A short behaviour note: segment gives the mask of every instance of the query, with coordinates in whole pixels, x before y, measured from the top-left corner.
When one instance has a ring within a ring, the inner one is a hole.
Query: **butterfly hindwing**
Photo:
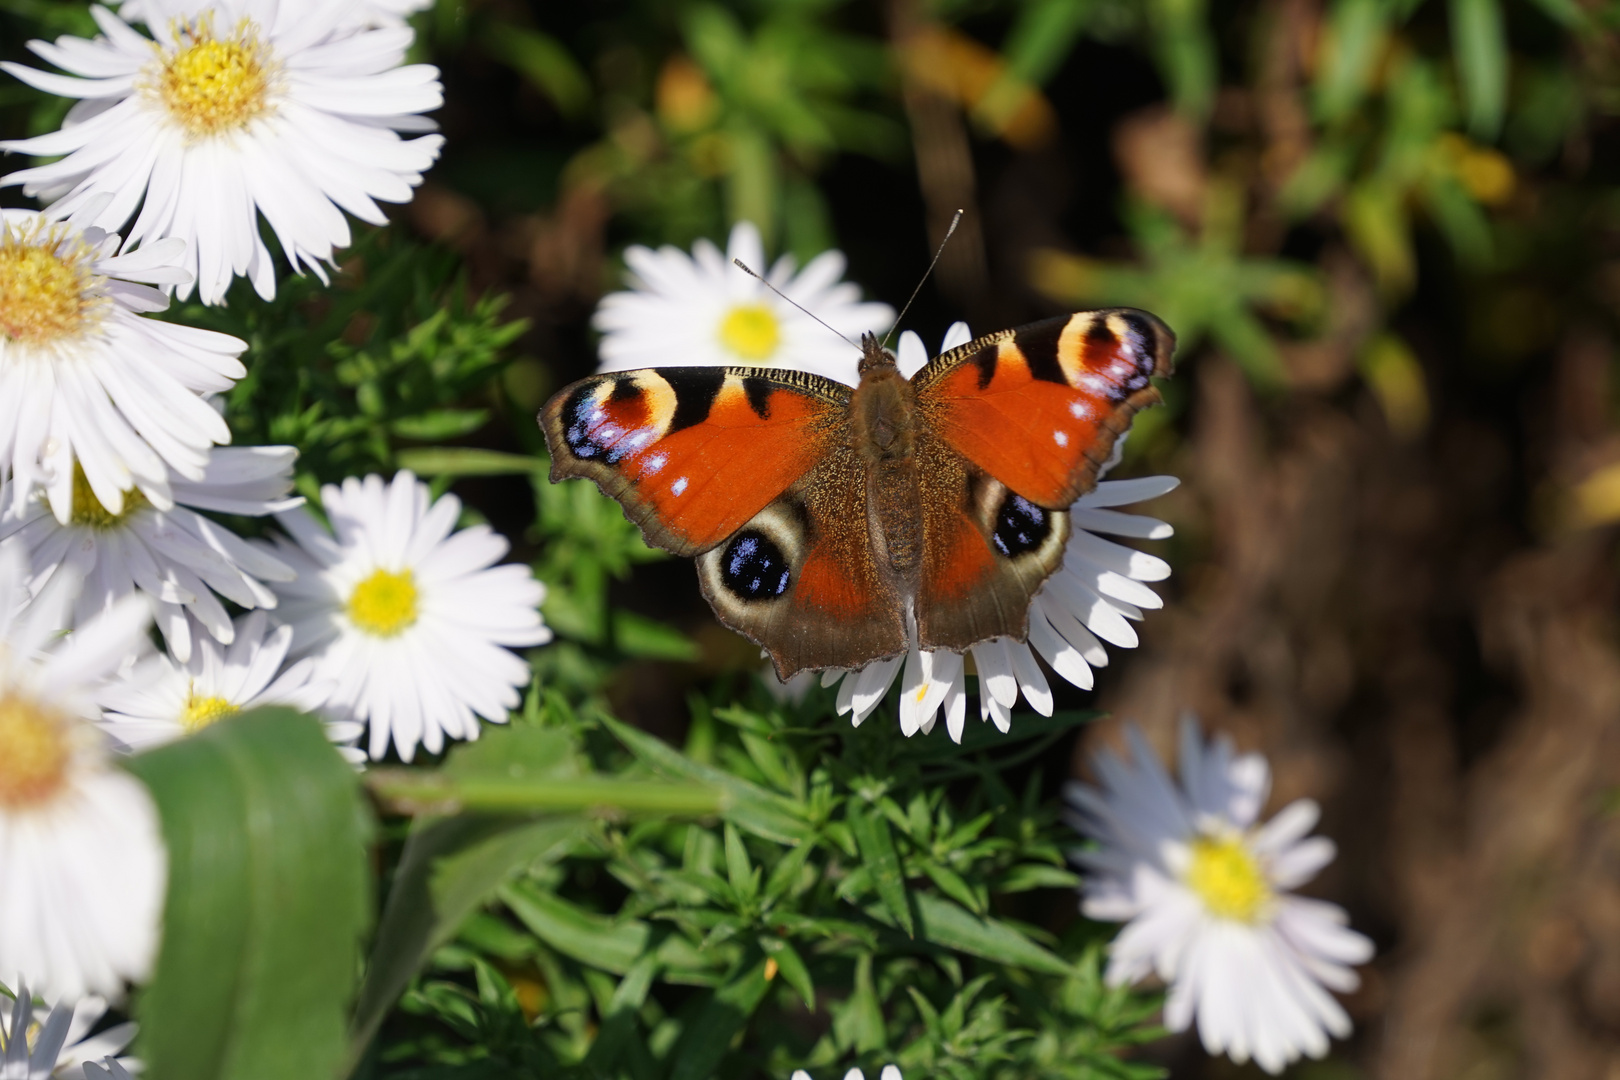
[[[918,637],[921,647],[959,650],[993,637],[1025,638],[1030,601],[1049,575],[1061,564],[1069,534],[1068,512],[1039,507],[976,467],[936,436],[927,435],[918,443],[924,526],[924,543],[915,600]]]
[[[648,542],[682,555],[696,555],[724,541],[814,467],[838,438],[844,424],[850,388],[809,373],[776,369],[677,367],[609,373],[581,380],[553,397],[539,417],[552,457],[551,480],[585,476],[622,504],[628,518],[640,526]]]
[[[1104,309],[1054,318],[984,337],[939,356],[913,378],[924,423],[979,469],[1034,504],[1053,510],[1065,509],[1094,485],[1097,474],[1136,412],[1160,399],[1149,377],[1169,374],[1175,337],[1155,315],[1133,309]]]
[[[903,608],[890,579],[877,565],[870,529],[863,464],[847,446],[839,446],[828,453],[812,470],[724,542],[698,557],[699,580],[704,594],[722,622],[769,650],[780,678],[787,679],[800,669],[861,666],[874,659],[897,654],[907,647]]]

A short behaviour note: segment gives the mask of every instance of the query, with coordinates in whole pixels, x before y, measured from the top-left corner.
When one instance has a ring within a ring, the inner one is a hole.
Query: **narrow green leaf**
[[[480,409],[439,409],[415,415],[397,418],[390,426],[391,431],[400,437],[427,442],[435,442],[468,434],[483,426],[488,418],[488,411]]]
[[[532,882],[512,883],[500,891],[500,899],[531,931],[558,951],[583,963],[620,975],[628,973],[646,948],[651,935],[650,926],[638,920],[618,920],[582,910]]]
[[[507,475],[549,472],[549,459],[469,447],[423,447],[400,450],[395,457],[399,465],[423,476],[476,476]]]
[[[752,865],[739,833],[734,824],[728,821],[724,828],[724,848],[729,884],[740,899],[751,899],[757,892],[757,875]]]
[[[838,1045],[866,1053],[886,1046],[887,1032],[880,1002],[877,995],[872,974],[872,951],[862,951],[857,957],[853,994],[843,1005],[834,1007],[833,1029]]]
[[[546,95],[565,117],[580,117],[589,106],[592,94],[589,79],[565,46],[547,34],[501,21],[490,23],[488,32],[483,35],[483,44],[495,57],[510,66]]]
[[[728,1051],[733,1038],[742,1030],[765,995],[769,985],[763,960],[755,953],[739,975],[715,991],[682,1036],[678,1045],[670,1080],[709,1080]]]
[[[1384,37],[1390,13],[1384,0],[1337,0],[1331,15],[1326,48],[1318,70],[1315,90],[1318,115],[1330,124],[1349,115],[1361,101],[1369,85]]]
[[[815,992],[813,980],[802,958],[788,941],[772,936],[765,936],[760,939],[761,947],[768,957],[776,961],[781,975],[788,984],[799,993],[808,1011],[815,1012]]]
[[[1480,139],[1493,141],[1500,132],[1507,96],[1508,56],[1502,12],[1498,0],[1452,0],[1450,5],[1454,53],[1470,132]]]
[[[677,629],[649,618],[625,611],[615,611],[612,616],[612,630],[615,644],[625,655],[639,658],[689,662],[698,658],[700,652],[695,642]]]
[[[334,1076],[344,1052],[345,1012],[354,990],[360,941],[369,920],[369,873],[365,846],[369,829],[355,774],[332,749],[318,721],[287,708],[256,710],[132,759],[129,768],[149,786],[161,815],[169,859],[169,881],[162,944],[152,983],[139,1000],[140,1054],[154,1074],[173,1080],[247,1080]]]
[[[1055,888],[1072,889],[1080,884],[1080,876],[1071,871],[1056,866],[1032,863],[1025,863],[1013,867],[996,883],[995,892],[1010,893],[1028,891],[1040,888]]]
[[[777,843],[794,844],[813,842],[816,830],[800,815],[796,804],[722,770],[694,762],[661,740],[622,722],[604,716],[603,723],[636,757],[649,766],[667,774],[715,785],[721,788],[727,800],[721,813],[740,828]]]
[[[408,837],[383,914],[357,1004],[346,1073],[358,1062],[385,1015],[431,953],[452,938],[461,924],[510,874],[565,855],[590,827],[579,819],[536,820],[503,816],[468,815],[419,824]]]
[[[848,810],[848,818],[864,863],[876,892],[893,919],[910,937],[916,937],[916,932],[900,860],[888,822],[884,816],[869,806],[863,806],[852,800]]]
[[[630,1041],[636,1036],[636,1015],[644,1003],[660,964],[656,955],[646,954],[636,961],[620,982],[606,1009],[603,1023],[585,1059],[585,1068],[594,1075],[609,1075]]]
[[[912,892],[918,919],[918,938],[946,948],[996,962],[1057,975],[1070,975],[1074,969],[1062,958],[1033,942],[1011,926],[994,919],[977,917],[952,901],[928,892]],[[875,905],[865,909],[868,915],[891,926],[896,924],[884,908]]]

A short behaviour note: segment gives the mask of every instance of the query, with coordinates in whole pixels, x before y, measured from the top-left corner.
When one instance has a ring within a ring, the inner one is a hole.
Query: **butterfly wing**
[[[581,380],[563,389],[548,402],[539,417],[552,457],[551,480],[586,476],[623,505],[627,517],[641,528],[648,542],[684,556],[695,556],[723,542],[809,471],[840,437],[850,390],[841,384],[804,372],[757,368],[678,367],[609,373]]]
[[[1155,316],[1129,308],[1068,315],[984,337],[938,357],[914,377],[922,429],[918,444],[925,509],[924,548],[915,601],[919,641],[924,647],[958,649],[996,636],[1026,637],[1029,606],[1036,592],[1061,563],[1069,533],[1068,506],[1095,486],[1097,475],[1137,411],[1160,400],[1149,378],[1169,374],[1175,337]]]
[[[864,466],[852,450],[843,445],[830,452],[805,476],[725,542],[697,558],[701,589],[722,622],[768,650],[780,677],[785,680],[801,669],[862,666],[873,660],[903,652],[907,642],[902,603],[891,577],[879,570],[871,540]]]
[[[606,374],[576,382],[553,397],[539,416],[553,459],[551,478],[587,477],[620,503],[651,544],[697,558],[700,584],[721,622],[768,649],[783,679],[804,668],[856,666],[906,648],[902,606],[874,560],[869,530],[863,467],[849,446],[848,387],[809,373],[762,368],[666,368]]]
[[[1028,500],[1050,509],[1065,509],[1095,485],[1097,475],[1137,411],[1161,400],[1149,377],[1170,374],[1174,335],[1156,316],[1132,309],[1106,309],[1058,317],[984,337],[939,356],[913,378],[925,424],[976,466]]]

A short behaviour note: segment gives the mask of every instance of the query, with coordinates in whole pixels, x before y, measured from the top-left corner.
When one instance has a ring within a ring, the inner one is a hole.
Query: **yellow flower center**
[[[0,696],[0,809],[15,810],[36,806],[53,796],[64,785],[72,753],[65,718],[29,700],[13,696]]]
[[[259,41],[255,25],[246,19],[239,24],[234,38],[215,38],[211,21],[206,18],[178,35],[188,43],[164,62],[157,76],[157,95],[173,119],[193,137],[211,136],[243,127],[267,110],[271,65],[265,48]]]
[[[240,712],[240,707],[226,699],[215,696],[198,696],[193,690],[188,696],[180,717],[180,723],[188,734],[195,733],[225,718]]]
[[[1271,890],[1254,856],[1239,838],[1220,839],[1204,837],[1192,842],[1192,861],[1185,874],[1186,884],[1197,894],[1209,911],[1218,916],[1244,922],[1253,922],[1271,897]]]
[[[38,219],[36,224],[19,229],[9,226],[0,227],[0,336],[32,346],[81,333],[102,299],[92,289],[98,278],[89,268],[94,253],[81,241],[62,243],[68,234],[67,226]]]
[[[116,513],[106,508],[97,498],[80,464],[76,460],[74,466],[71,502],[70,524],[102,531],[118,528],[137,511],[151,504],[137,488],[123,491],[123,508]]]
[[[780,342],[780,325],[774,313],[764,304],[746,304],[733,307],[722,320],[719,332],[720,341],[726,348],[748,362],[761,362],[769,359],[776,351]]]
[[[348,614],[356,626],[378,637],[395,636],[413,624],[418,618],[418,592],[409,569],[396,573],[379,569],[356,586],[347,604]]]

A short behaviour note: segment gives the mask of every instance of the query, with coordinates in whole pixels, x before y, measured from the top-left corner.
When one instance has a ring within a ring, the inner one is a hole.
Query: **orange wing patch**
[[[1111,309],[1056,318],[986,337],[937,358],[916,375],[919,405],[930,427],[979,468],[1033,502],[1049,508],[1064,508],[1095,485],[1095,478],[1136,411],[1159,400],[1149,377],[1169,373],[1175,336],[1155,316],[1131,309]]]
[[[823,456],[828,439],[842,420],[848,388],[806,373],[758,369],[670,368],[617,373],[589,378],[564,389],[548,403],[540,418],[553,459],[551,479],[587,476],[624,505],[627,516],[641,527],[648,541],[683,555],[694,555],[722,542],[808,471]]]

